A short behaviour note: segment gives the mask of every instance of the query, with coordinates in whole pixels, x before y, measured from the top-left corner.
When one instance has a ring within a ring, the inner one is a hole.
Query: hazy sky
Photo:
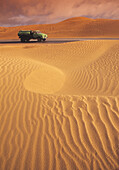
[[[69,18],[79,16],[83,16],[91,18],[102,18],[119,19],[119,0],[0,0],[0,26],[10,26],[21,25],[34,24],[55,23],[63,20]]]

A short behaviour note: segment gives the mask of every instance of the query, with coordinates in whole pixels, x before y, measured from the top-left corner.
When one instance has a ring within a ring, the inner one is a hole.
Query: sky
[[[0,0],[0,26],[13,26],[22,25],[43,24],[56,23],[69,18],[75,17],[79,17],[100,18],[115,19],[119,19],[119,0]]]

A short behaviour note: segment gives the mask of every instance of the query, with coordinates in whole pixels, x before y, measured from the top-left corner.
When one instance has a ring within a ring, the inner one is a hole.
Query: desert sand
[[[93,40],[91,41],[87,41],[73,42],[61,44],[12,44],[0,45],[0,169],[3,170],[84,170],[119,170],[119,41],[115,40]]]
[[[67,38],[78,37],[82,38],[93,37],[102,37],[100,38],[108,37],[119,38],[119,20],[105,19],[93,19],[82,17],[74,17],[76,18],[71,18],[55,24],[47,24],[31,25],[12,27],[0,27],[0,39],[18,39],[18,37],[17,35],[19,30],[39,30],[42,32],[47,33],[49,38]]]

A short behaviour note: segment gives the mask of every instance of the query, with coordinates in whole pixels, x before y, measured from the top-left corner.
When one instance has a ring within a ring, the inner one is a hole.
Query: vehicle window
[[[41,33],[41,31],[37,31],[37,33]]]

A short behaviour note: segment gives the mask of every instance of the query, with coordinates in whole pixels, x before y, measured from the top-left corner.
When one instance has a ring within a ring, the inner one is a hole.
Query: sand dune
[[[28,29],[36,30],[40,30],[45,33],[47,33],[49,38],[54,38],[59,37],[57,38],[68,37],[110,37],[108,38],[112,37],[119,38],[119,20],[103,19],[93,19],[82,17],[77,17],[75,18],[67,19],[67,20],[54,24],[46,24],[34,25],[30,25],[14,27],[0,27],[0,39],[18,39],[18,37],[17,35],[19,30],[30,30]]]
[[[86,170],[91,169],[100,170],[114,170],[119,169],[119,85],[118,81],[119,73],[119,41],[100,41],[95,41],[76,42],[61,44],[37,44],[1,45],[0,48],[0,129],[0,169],[3,170],[29,170],[46,170],[50,169],[65,170]]]

